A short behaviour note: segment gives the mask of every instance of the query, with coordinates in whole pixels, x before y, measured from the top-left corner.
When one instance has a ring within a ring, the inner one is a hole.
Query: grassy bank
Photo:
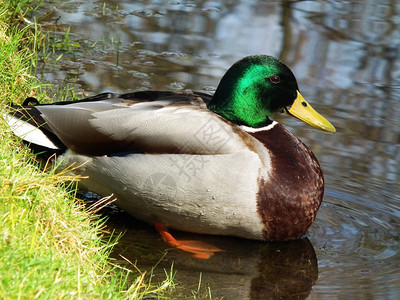
[[[144,276],[127,271],[113,265],[108,256],[116,239],[110,238],[108,242],[103,233],[104,221],[88,213],[81,203],[74,199],[74,195],[63,188],[66,177],[41,171],[33,156],[10,131],[0,116],[1,141],[0,145],[0,299],[71,299],[117,299],[138,298],[158,288],[146,285]],[[6,102],[20,102],[28,96],[46,97],[39,91],[42,84],[34,76],[37,49],[42,41],[34,26],[23,21],[24,1],[0,0],[0,110],[4,109]]]

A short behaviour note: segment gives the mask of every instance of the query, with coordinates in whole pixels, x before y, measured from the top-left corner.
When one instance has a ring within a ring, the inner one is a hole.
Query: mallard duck
[[[214,95],[198,92],[143,91],[124,94],[105,93],[75,102],[13,106],[6,118],[14,133],[33,147],[41,147],[47,151],[58,153],[57,162],[62,169],[74,165],[74,173],[88,177],[79,182],[80,188],[105,196],[113,194],[117,199],[115,204],[136,218],[157,226],[158,230],[165,233],[167,228],[203,234],[224,235],[267,241],[280,241],[297,239],[303,236],[314,220],[323,197],[324,179],[319,163],[308,147],[280,124],[270,119],[272,115],[283,112],[298,118],[316,128],[333,133],[335,129],[330,122],[316,112],[300,94],[297,82],[292,72],[284,63],[270,56],[258,55],[243,58],[230,67],[219,83]]]

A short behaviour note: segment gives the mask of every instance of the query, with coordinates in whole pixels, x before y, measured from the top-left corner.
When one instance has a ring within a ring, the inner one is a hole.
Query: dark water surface
[[[263,243],[231,238],[197,236],[226,250],[207,261],[199,261],[177,250],[169,250],[155,270],[156,278],[165,278],[163,268],[169,269],[173,261],[178,285],[176,298],[217,299],[276,299],[400,299],[400,163],[400,1],[160,1],[109,1],[45,0],[40,10],[34,14],[57,41],[57,54],[64,54],[57,62],[42,61],[38,74],[51,83],[72,88],[79,95],[84,91],[89,95],[107,91],[125,92],[150,89],[171,90],[184,89],[213,90],[228,67],[238,59],[251,54],[268,54],[279,57],[290,66],[297,78],[304,97],[337,127],[336,135],[319,132],[296,120],[283,116],[278,119],[311,148],[321,163],[326,179],[326,193],[317,218],[304,240],[287,243]],[[111,215],[109,227],[126,233],[115,251],[115,256],[123,255],[143,270],[148,270],[162,258],[167,248],[153,228],[119,213]],[[69,25],[70,29],[69,40],[61,41]],[[177,233],[178,237],[193,238],[193,234]]]

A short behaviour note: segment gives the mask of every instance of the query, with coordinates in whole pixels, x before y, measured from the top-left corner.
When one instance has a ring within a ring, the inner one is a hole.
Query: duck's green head
[[[299,92],[297,82],[291,70],[284,64],[274,57],[262,55],[245,57],[234,64],[226,73],[221,80],[215,93],[208,105],[210,110],[239,125],[244,125],[257,128],[265,126],[271,123],[269,117],[280,112],[285,112],[298,118],[316,128],[335,133],[335,129],[330,122],[316,112],[304,99]]]

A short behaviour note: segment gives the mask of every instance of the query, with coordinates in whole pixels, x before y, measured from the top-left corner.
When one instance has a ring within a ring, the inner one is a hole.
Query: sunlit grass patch
[[[17,142],[12,142],[9,133],[2,130],[5,138],[0,145],[0,191],[1,237],[0,258],[1,288],[2,298],[12,298],[16,296],[24,298],[36,297],[41,294],[55,297],[84,296],[107,294],[107,290],[100,288],[109,280],[107,270],[111,271],[108,265],[107,256],[112,247],[112,243],[107,244],[101,240],[100,231],[103,226],[103,221],[89,216],[83,209],[82,204],[74,200],[72,193],[55,184],[63,185],[64,178],[56,175],[49,175],[39,170],[25,150],[9,151],[18,147]],[[121,276],[121,271],[113,270],[115,277]]]

